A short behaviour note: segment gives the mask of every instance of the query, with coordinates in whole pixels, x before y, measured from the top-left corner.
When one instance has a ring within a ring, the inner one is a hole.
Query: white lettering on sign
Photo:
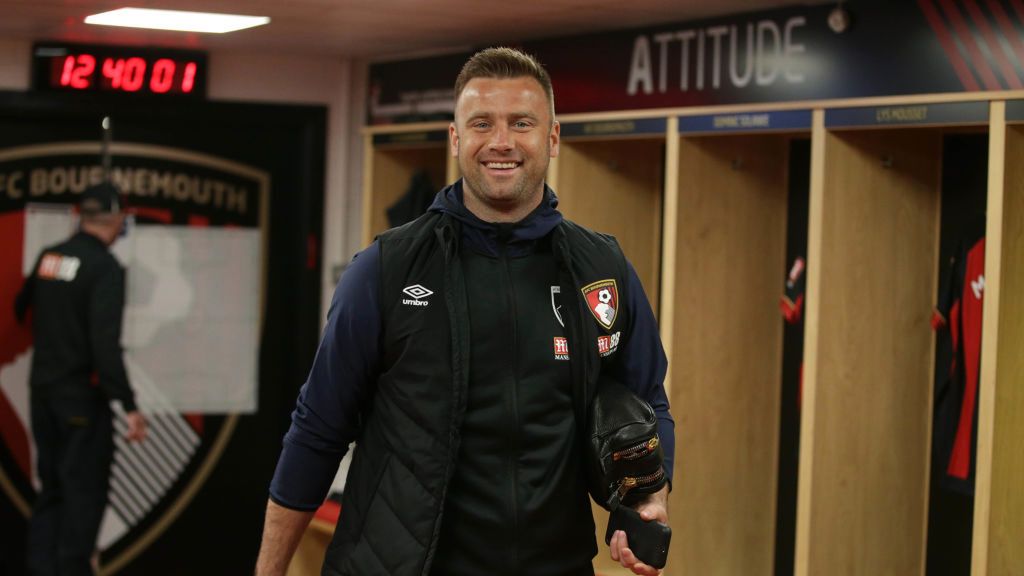
[[[740,88],[748,86],[752,79],[757,86],[770,86],[782,81],[792,84],[805,82],[805,76],[801,69],[801,55],[805,54],[807,48],[795,38],[806,24],[806,17],[794,16],[781,23],[768,19],[748,23],[744,26],[720,25],[699,29],[690,29],[651,35],[641,34],[635,38],[627,84],[627,95],[662,93],[669,92],[670,77],[678,70],[680,91],[703,90],[707,82],[714,91],[722,87],[724,77],[731,87]],[[695,57],[691,68],[691,44]],[[722,74],[727,64],[727,75]],[[652,51],[652,42],[658,46]]]
[[[21,199],[24,195],[24,172],[20,171],[15,171],[8,173],[4,173],[0,172],[0,195],[5,195],[11,199]]]
[[[145,168],[116,167],[111,170],[111,179],[127,196],[153,197],[246,215],[249,205],[249,193],[246,188],[217,178],[201,176],[186,172],[178,172]],[[88,187],[104,181],[101,166],[72,165],[32,169],[26,179],[22,172],[12,172],[5,183],[0,178],[0,191],[6,190],[7,195],[13,198],[23,197],[25,187],[32,199],[53,195],[80,194]],[[27,188],[22,180],[27,180]]]

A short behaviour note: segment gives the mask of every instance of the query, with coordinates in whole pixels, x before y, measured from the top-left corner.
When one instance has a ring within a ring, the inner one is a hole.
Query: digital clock
[[[85,45],[58,43],[37,43],[33,50],[33,88],[37,90],[72,92],[109,92],[135,94],[205,96],[206,88],[206,54],[202,52],[117,46]]]

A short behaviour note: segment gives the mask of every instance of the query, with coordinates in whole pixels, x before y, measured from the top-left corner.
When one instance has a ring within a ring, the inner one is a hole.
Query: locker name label
[[[771,125],[771,118],[769,114],[744,114],[738,115],[716,116],[713,119],[713,127],[717,129],[726,128],[769,128]]]
[[[374,144],[410,144],[440,142],[446,141],[448,135],[447,131],[425,131],[423,132],[417,132],[378,134],[374,135],[373,140]]]
[[[583,134],[588,135],[601,135],[626,133],[626,134],[635,132],[636,128],[635,122],[629,121],[621,121],[619,122],[596,123],[586,124],[583,127]]]
[[[561,125],[561,137],[617,136],[648,134],[664,134],[667,127],[667,119],[663,118],[641,118],[643,119],[584,122],[569,122]]]
[[[1024,121],[1024,100],[1009,100],[1006,104],[1005,116],[1007,121],[1012,122],[1019,122]]]
[[[784,111],[756,112],[731,114],[684,116],[679,117],[679,129],[681,133],[724,132],[754,132],[772,130],[805,130],[810,128],[811,114],[809,110],[788,110]]]
[[[392,142],[422,142],[428,140],[428,135],[425,133],[414,133],[412,134],[397,134],[392,136],[391,139]]]
[[[879,123],[890,123],[923,122],[928,120],[928,106],[907,106],[905,107],[890,107],[880,108],[876,110],[876,121]]]
[[[841,108],[826,110],[825,123],[827,127],[845,127],[895,125],[946,125],[984,123],[988,120],[988,103],[983,101],[969,102],[906,105],[897,106]]]

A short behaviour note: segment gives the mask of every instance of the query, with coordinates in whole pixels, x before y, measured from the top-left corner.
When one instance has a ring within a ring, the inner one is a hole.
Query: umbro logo
[[[411,297],[411,299],[403,299],[402,303],[406,305],[417,306],[428,306],[430,302],[423,300],[433,294],[434,292],[419,284],[414,284],[403,289],[403,293]]]

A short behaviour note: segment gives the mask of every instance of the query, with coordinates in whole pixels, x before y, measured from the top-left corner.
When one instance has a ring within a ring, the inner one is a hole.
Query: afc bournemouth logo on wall
[[[127,268],[123,338],[126,367],[139,405],[150,423],[146,441],[131,445],[122,439],[127,426],[124,410],[114,403],[115,446],[107,504],[97,542],[101,576],[117,573],[156,540],[176,519],[207,480],[233,435],[240,414],[256,411],[256,373],[261,309],[259,299],[264,279],[263,243],[270,183],[269,174],[257,168],[196,152],[137,143],[114,143],[110,148],[116,162],[109,175],[127,197],[133,224],[111,249]],[[31,431],[29,385],[33,343],[29,330],[15,320],[10,303],[44,247],[64,239],[76,230],[73,206],[84,189],[102,180],[98,142],[56,142],[0,149],[0,242],[6,248],[0,266],[0,498],[27,519],[40,484],[36,469],[38,453]],[[47,253],[39,260],[38,275],[68,282],[82,273],[78,259]],[[202,344],[206,336],[239,343],[235,346]],[[216,322],[217,330],[195,330],[203,322]],[[228,361],[211,361],[211,355],[232,358]],[[201,376],[189,367],[202,366]]]
[[[618,301],[617,285],[615,279],[605,279],[590,284],[580,289],[587,302],[588,307],[598,322],[607,330],[611,330],[617,316]]]

